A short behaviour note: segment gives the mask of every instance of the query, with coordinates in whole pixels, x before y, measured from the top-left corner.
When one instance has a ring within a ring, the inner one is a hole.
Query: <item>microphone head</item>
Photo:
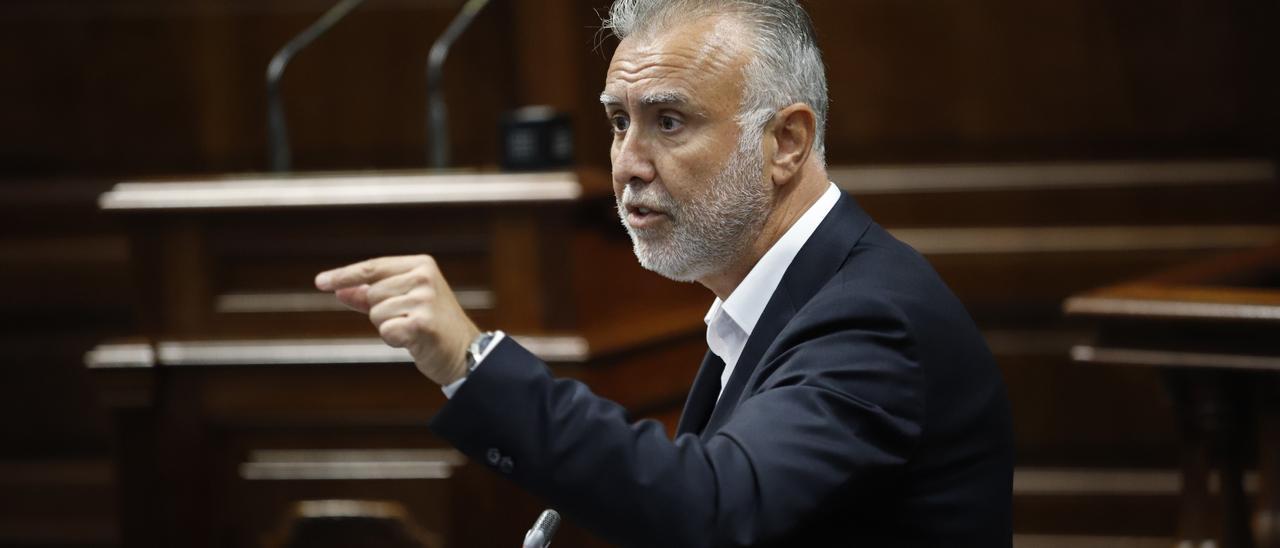
[[[557,530],[561,521],[561,517],[558,512],[552,509],[547,509],[541,513],[532,528],[544,532],[544,538],[549,541]]]
[[[550,545],[551,538],[558,529],[561,519],[560,515],[554,510],[548,509],[542,512],[526,535],[524,546],[528,547],[533,546],[539,548],[543,548]]]

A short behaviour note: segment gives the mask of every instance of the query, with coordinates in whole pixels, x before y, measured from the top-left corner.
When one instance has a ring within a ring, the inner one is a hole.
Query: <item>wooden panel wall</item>
[[[0,544],[8,546],[50,545],[79,546],[112,546],[115,540],[115,490],[109,453],[113,431],[107,412],[83,367],[82,356],[105,336],[123,336],[134,330],[132,286],[129,273],[129,247],[125,236],[95,211],[96,194],[109,187],[107,182],[41,181],[9,181],[0,186],[0,319],[0,447]]]
[[[945,0],[810,0],[810,6],[829,68],[832,103],[829,152],[833,164],[897,162],[1276,154],[1280,88],[1271,53],[1279,48],[1271,27],[1280,9],[1269,1]],[[0,181],[18,175],[179,173],[260,170],[266,168],[264,69],[273,51],[327,8],[327,0],[132,0],[125,2],[15,0],[0,6],[0,90],[6,101],[0,108]],[[424,63],[428,46],[460,5],[459,1],[370,0],[296,59],[285,74],[285,95],[298,169],[402,168],[425,165]],[[454,49],[446,66],[456,160],[459,165],[493,165],[498,157],[497,124],[501,113],[522,104],[547,103],[574,114],[580,163],[606,166],[608,139],[597,97],[614,43],[596,35],[607,0],[494,1]]]
[[[1250,0],[1127,1],[1089,0],[942,0],[923,2],[857,0],[846,2],[809,2],[828,62],[832,102],[830,151],[834,162],[963,160],[1205,155],[1248,151],[1275,154],[1278,105],[1277,76],[1274,70],[1276,3]]]
[[[274,51],[316,19],[331,2],[319,0],[294,1],[144,0],[124,2],[10,2],[0,9],[0,71],[4,72],[7,104],[0,112],[0,124],[6,128],[0,161],[10,173],[174,173],[257,170],[266,168],[265,68]],[[371,0],[297,57],[287,70],[282,85],[298,169],[417,167],[425,164],[425,60],[432,41],[442,32],[460,3],[449,1]],[[495,1],[455,47],[446,69],[447,93],[453,99],[453,136],[457,161],[465,165],[492,162],[496,157],[498,115],[514,105],[510,4]]]

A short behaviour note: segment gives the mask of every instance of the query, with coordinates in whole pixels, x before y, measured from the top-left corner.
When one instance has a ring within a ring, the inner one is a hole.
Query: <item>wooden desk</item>
[[[1280,249],[1279,245],[1188,266],[1136,281],[1088,292],[1066,300],[1065,313],[1097,324],[1096,341],[1073,348],[1072,357],[1079,362],[1161,368],[1176,407],[1182,440],[1183,497],[1179,520],[1180,546],[1199,547],[1218,538],[1224,547],[1280,548]],[[1259,490],[1251,520],[1244,478],[1256,443]],[[1210,471],[1216,467],[1220,497],[1211,497]]]

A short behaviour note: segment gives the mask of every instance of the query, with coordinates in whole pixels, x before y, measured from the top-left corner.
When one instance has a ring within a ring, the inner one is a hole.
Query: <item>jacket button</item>
[[[499,462],[502,457],[500,452],[495,448],[491,448],[487,450],[486,458],[488,463],[492,466],[497,466]]]
[[[502,457],[499,464],[499,468],[501,472],[505,474],[509,474],[513,472],[514,466],[514,461],[509,457]]]

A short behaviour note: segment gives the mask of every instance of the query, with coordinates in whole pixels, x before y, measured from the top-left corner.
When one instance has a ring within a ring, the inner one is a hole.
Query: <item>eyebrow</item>
[[[690,102],[688,96],[683,93],[676,91],[665,90],[647,93],[640,98],[640,103],[644,106],[650,106],[672,104],[686,104]],[[619,97],[606,93],[602,93],[599,98],[601,103],[605,105],[620,105],[624,103]]]
[[[679,104],[688,103],[689,99],[685,94],[675,91],[657,91],[643,95],[640,100],[641,104],[645,106],[661,105],[666,104]]]

